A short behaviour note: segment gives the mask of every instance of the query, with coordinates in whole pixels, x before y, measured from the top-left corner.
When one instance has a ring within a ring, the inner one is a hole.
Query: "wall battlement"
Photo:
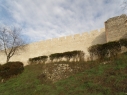
[[[42,43],[46,43],[59,42],[63,42],[67,40],[76,40],[80,38],[87,39],[94,36],[99,36],[97,35],[105,31],[105,28],[101,28],[101,29],[89,31],[90,32],[85,32],[78,34],[77,34],[66,36],[61,37],[57,38],[49,39],[37,42],[32,43],[30,44],[39,43],[41,42]]]
[[[126,15],[123,15],[115,17],[108,19],[105,23],[105,28],[102,28],[97,30],[93,30],[89,32],[85,32],[78,34],[71,35],[57,38],[50,39],[42,41],[36,42],[26,45],[26,51],[24,52],[22,52],[18,55],[14,55],[11,59],[10,61],[21,61],[26,65],[29,58],[31,58],[45,55],[49,55],[55,53],[60,53],[68,51],[78,50],[82,50],[85,54],[85,59],[86,61],[89,57],[88,48],[93,45],[106,43],[106,42],[118,40],[123,37],[127,34],[127,17]],[[0,52],[0,59],[1,59],[0,63],[5,63],[6,58],[5,55]]]

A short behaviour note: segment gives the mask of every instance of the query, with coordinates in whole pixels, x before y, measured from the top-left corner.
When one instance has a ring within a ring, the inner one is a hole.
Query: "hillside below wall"
[[[18,55],[14,55],[11,59],[10,61],[20,61],[24,62],[25,65],[29,64],[27,62],[29,58],[37,57],[38,56],[49,55],[55,53],[61,53],[66,51],[81,50],[85,52],[85,58],[86,60],[89,56],[89,54],[87,50],[89,46],[90,47],[92,45],[106,43],[105,29],[103,28],[98,31],[99,30],[95,30],[90,32],[85,32],[81,34],[77,34],[69,36],[57,38],[47,40],[33,43],[26,45],[26,49],[25,51],[21,51]],[[5,63],[6,58],[5,58],[4,54],[0,53],[0,63]]]

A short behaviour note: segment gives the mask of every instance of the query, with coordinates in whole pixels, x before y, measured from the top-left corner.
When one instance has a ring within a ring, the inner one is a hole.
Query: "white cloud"
[[[22,27],[23,33],[25,35],[29,38],[31,42],[34,41],[42,40],[52,38],[59,37],[72,34],[79,33],[96,29],[104,27],[104,20],[105,22],[108,18],[119,15],[123,13],[121,9],[122,0],[5,0],[6,4],[2,4],[2,2],[0,2],[1,4],[0,6],[5,8],[7,12],[11,15],[12,19],[14,19],[14,23],[13,21],[12,24],[18,26]]]

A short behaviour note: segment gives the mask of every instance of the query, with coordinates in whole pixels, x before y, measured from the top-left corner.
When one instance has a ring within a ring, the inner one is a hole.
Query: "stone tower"
[[[106,38],[107,42],[118,40],[122,38],[126,38],[125,37],[127,38],[127,17],[124,13],[123,15],[114,17],[107,20],[105,23]]]

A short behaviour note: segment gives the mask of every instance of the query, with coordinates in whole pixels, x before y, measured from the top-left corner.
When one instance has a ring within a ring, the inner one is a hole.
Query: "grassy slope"
[[[1,83],[0,86],[0,95],[127,95],[124,93],[127,93],[127,55],[125,54],[123,54],[123,55],[114,61],[109,62],[111,63],[105,64],[96,64],[96,62],[94,63],[84,63],[84,65],[90,64],[88,65],[92,68],[88,69],[87,69],[83,72],[76,74],[75,75],[63,80],[61,80],[53,84],[42,84],[37,78],[37,76],[41,74],[42,70],[42,66],[40,65],[26,66],[24,72],[16,77],[11,79],[4,83]]]

